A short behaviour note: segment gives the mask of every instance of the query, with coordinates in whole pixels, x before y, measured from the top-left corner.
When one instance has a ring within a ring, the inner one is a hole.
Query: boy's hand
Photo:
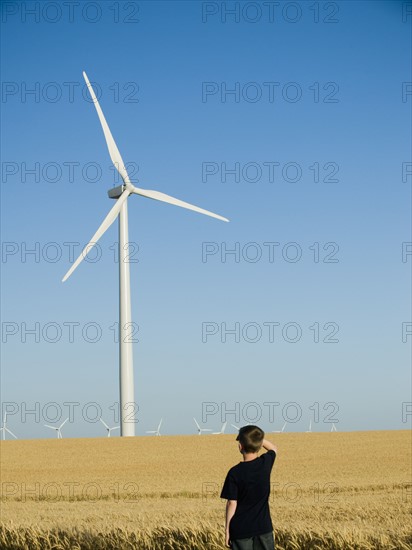
[[[237,501],[235,500],[227,500],[226,507],[226,512],[225,533],[225,541],[226,547],[231,548],[230,533],[230,527],[229,529],[230,522],[232,518],[235,513],[237,506]]]

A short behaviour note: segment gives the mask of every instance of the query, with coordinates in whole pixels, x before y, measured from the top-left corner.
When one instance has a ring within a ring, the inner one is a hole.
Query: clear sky
[[[101,106],[135,185],[159,190],[230,218],[230,224],[134,195],[129,199],[129,229],[133,250],[131,268],[133,318],[136,325],[134,356],[137,434],[154,429],[162,416],[164,434],[194,433],[193,417],[214,430],[225,420],[235,424],[259,423],[266,431],[278,430],[288,420],[287,431],[314,431],[329,431],[333,421],[339,431],[401,429],[411,427],[411,180],[411,41],[412,3],[399,1],[337,2],[3,2],[2,8],[2,202],[2,351],[1,390],[2,410],[9,410],[8,427],[20,438],[56,437],[43,424],[59,425],[71,413],[62,433],[66,437],[104,436],[98,417],[115,426],[118,397],[118,302],[117,223],[109,229],[91,255],[64,285],[60,280],[113,205],[106,191],[119,183],[108,154],[100,124],[81,75],[84,69],[98,92]]]

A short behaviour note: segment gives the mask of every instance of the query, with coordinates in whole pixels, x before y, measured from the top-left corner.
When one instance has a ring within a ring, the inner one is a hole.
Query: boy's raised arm
[[[268,451],[273,450],[277,455],[278,449],[277,451],[277,446],[266,439],[264,439],[262,445],[265,450]]]

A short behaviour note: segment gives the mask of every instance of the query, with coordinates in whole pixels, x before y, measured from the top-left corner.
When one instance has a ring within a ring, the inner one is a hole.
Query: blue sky
[[[194,433],[193,415],[210,428],[218,428],[225,419],[236,424],[257,423],[269,431],[278,429],[288,420],[288,431],[306,431],[311,418],[314,430],[329,431],[332,418],[339,430],[404,429],[411,426],[411,295],[411,87],[411,25],[410,2],[127,2],[44,3],[2,2],[2,348],[1,397],[3,410],[9,410],[9,427],[21,438],[53,437],[42,424],[63,422],[73,402],[73,414],[64,428],[65,437],[93,437],[105,434],[96,422],[99,415],[114,425],[118,388],[118,346],[115,341],[118,303],[117,224],[101,238],[98,255],[83,263],[65,285],[60,280],[84,244],[90,239],[112,205],[106,191],[117,183],[97,116],[81,75],[84,69],[99,92],[100,103],[125,162],[130,164],[133,182],[140,187],[159,190],[228,217],[230,224],[133,195],[129,202],[129,233],[136,251],[131,268],[133,315],[139,341],[134,345],[137,434],[154,428],[162,416],[164,433]]]

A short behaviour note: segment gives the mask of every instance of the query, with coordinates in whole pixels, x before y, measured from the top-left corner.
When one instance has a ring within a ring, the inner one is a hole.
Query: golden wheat
[[[77,549],[85,550],[116,549],[173,550],[223,550],[224,502],[218,497],[226,472],[240,457],[232,435],[216,436],[182,436],[14,441],[1,442],[1,477],[2,497],[0,535],[0,549]],[[408,431],[286,434],[268,437],[278,444],[279,450],[272,476],[271,510],[277,549],[345,549],[349,550],[412,549],[412,532],[410,522],[412,492],[411,475],[411,437]]]

